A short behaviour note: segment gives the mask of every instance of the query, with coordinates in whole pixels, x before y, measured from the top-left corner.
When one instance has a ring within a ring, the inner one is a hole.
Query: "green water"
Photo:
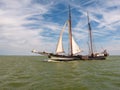
[[[120,90],[120,56],[114,56],[108,57],[108,59],[107,60],[95,61],[96,60],[88,61],[80,61],[60,62],[46,62],[42,60],[46,59],[45,57],[35,56],[0,56],[0,90]]]

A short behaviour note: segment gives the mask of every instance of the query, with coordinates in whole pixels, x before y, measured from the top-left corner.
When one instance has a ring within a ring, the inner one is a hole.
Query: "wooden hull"
[[[91,57],[90,55],[89,60],[105,60],[107,58],[105,56],[101,56]]]
[[[95,57],[89,56],[82,56],[82,60],[105,60],[106,58],[106,56],[93,56]]]
[[[82,60],[80,55],[78,56],[72,56],[60,55],[51,55],[47,56],[52,60],[59,61],[71,61],[78,60]]]
[[[76,56],[72,56],[60,55],[56,55],[53,54],[48,56],[51,60],[60,61],[70,61],[83,60],[105,60],[107,58],[104,56],[98,56],[94,57],[88,56],[84,56],[80,55]]]

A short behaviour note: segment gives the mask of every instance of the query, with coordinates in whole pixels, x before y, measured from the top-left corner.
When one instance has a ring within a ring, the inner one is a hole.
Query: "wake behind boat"
[[[56,53],[55,53],[39,52],[34,50],[31,52],[35,53],[45,55],[52,60],[59,61],[66,61],[81,60],[105,60],[108,55],[107,51],[105,50],[101,53],[94,53],[93,46],[92,35],[91,28],[89,20],[89,17],[87,13],[88,20],[89,34],[89,53],[90,51],[89,55],[82,55],[80,54],[82,51],[78,45],[75,41],[72,34],[71,18],[71,14],[70,5],[69,8],[69,18],[66,22],[62,30],[61,31],[58,41],[56,49]],[[68,26],[69,43],[69,48],[68,52],[69,51],[67,55],[66,55],[64,50],[62,41],[63,33],[65,29],[66,26]]]

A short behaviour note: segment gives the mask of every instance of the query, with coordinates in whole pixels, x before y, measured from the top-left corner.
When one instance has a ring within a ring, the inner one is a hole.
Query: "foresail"
[[[81,52],[82,51],[79,47],[77,43],[75,41],[73,37],[72,38],[72,50],[73,54],[76,54]]]
[[[67,23],[65,23],[65,24],[60,34],[60,35],[57,46],[56,51],[57,55],[59,53],[63,53],[64,51],[62,40],[62,36]]]
[[[62,36],[60,36],[57,47],[56,52],[56,53],[60,53],[64,52],[64,49],[62,43]]]

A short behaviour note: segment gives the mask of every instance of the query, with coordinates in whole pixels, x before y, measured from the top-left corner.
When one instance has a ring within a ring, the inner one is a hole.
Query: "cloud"
[[[39,21],[35,20],[29,20],[30,17],[31,19],[34,15],[38,15],[40,16],[36,18],[39,20],[43,20],[43,16],[45,13],[49,13],[50,6],[49,5],[45,5],[37,4],[32,5],[32,1],[30,0],[21,0],[23,1],[16,0],[12,1],[12,2],[8,0],[2,0],[0,3],[2,6],[0,10],[0,20],[1,18],[0,24],[0,28],[1,28],[0,32],[1,34],[0,39],[1,45],[0,49],[1,51],[0,53],[2,54],[6,54],[7,51],[7,54],[27,54],[27,50],[29,53],[32,48],[41,46],[42,48],[42,44],[44,47],[44,44],[41,43],[43,42],[42,39],[43,37],[38,34],[44,30],[41,28],[35,28],[33,29],[26,26],[27,25],[31,25]],[[31,6],[31,7],[29,6],[30,4]]]
[[[27,55],[31,55],[33,54],[29,52],[34,48],[43,51],[54,52],[58,37],[61,29],[64,24],[65,20],[67,20],[68,9],[67,8],[69,3],[71,5],[72,13],[72,22],[73,34],[78,43],[81,47],[83,50],[87,47],[86,43],[88,39],[88,29],[87,24],[86,11],[89,11],[89,13],[91,24],[93,30],[93,34],[95,39],[96,45],[104,45],[104,47],[109,49],[110,51],[111,49],[112,54],[118,54],[118,51],[120,54],[120,47],[119,49],[120,41],[119,31],[120,25],[120,11],[119,13],[120,7],[120,1],[108,0],[104,1],[104,0],[74,0],[62,0],[58,1],[54,0],[45,0],[47,1],[41,0],[11,0],[13,1],[7,0],[1,0],[0,3],[0,54],[2,55],[6,54]],[[66,29],[65,34],[68,33]],[[64,39],[64,42],[66,42],[66,39]],[[116,48],[115,50],[114,48],[115,46]],[[116,53],[115,53],[116,49],[117,51]]]
[[[120,42],[119,44],[120,40],[120,34],[119,36],[120,32],[119,30],[120,26],[119,27],[120,23],[120,14],[119,16],[120,12],[119,11],[120,7],[120,3],[119,1],[115,2],[114,0],[105,0],[107,1],[99,0],[91,0],[88,2],[82,2],[83,4],[83,6],[87,5],[87,7],[82,7],[78,4],[77,3],[73,5],[79,9],[79,13],[80,11],[83,15],[82,14],[81,18],[78,18],[78,22],[75,28],[80,31],[82,37],[80,37],[80,34],[78,38],[83,38],[81,39],[85,40],[82,42],[85,46],[85,42],[84,41],[86,41],[87,41],[88,35],[85,34],[87,34],[86,29],[87,31],[87,27],[84,26],[87,25],[87,19],[85,19],[86,13],[86,11],[89,11],[89,15],[91,23],[93,33],[94,37],[94,41],[96,42],[96,46],[104,46],[104,48],[107,48],[110,52],[110,54],[113,54],[113,50],[114,52],[114,54],[118,54],[119,56],[120,52],[120,47],[119,49]],[[116,47],[116,49],[112,48],[115,47]],[[118,52],[115,53],[115,51],[116,51]],[[91,3],[93,4],[90,4]],[[115,39],[116,38],[118,39]],[[118,45],[115,45],[116,44]]]

